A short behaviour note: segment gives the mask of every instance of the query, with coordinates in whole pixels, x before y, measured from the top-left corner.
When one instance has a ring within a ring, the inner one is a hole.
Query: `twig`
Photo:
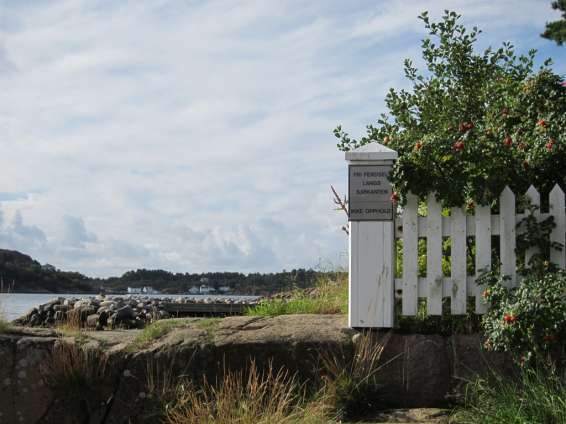
[[[338,210],[341,210],[345,212],[348,217],[348,203],[347,198],[345,195],[343,200],[332,185],[330,186],[334,196],[333,202],[338,206],[339,206]],[[349,231],[347,226],[345,225],[340,228],[345,232],[345,233],[349,235]]]

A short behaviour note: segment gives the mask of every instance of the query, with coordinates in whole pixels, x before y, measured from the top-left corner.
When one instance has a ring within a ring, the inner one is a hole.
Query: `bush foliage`
[[[419,16],[431,36],[422,40],[422,55],[427,71],[420,73],[409,59],[405,60],[404,73],[412,85],[412,90],[389,90],[385,100],[388,113],[381,115],[376,124],[367,125],[367,135],[357,140],[352,138],[339,126],[334,130],[340,150],[349,150],[377,140],[400,153],[392,174],[392,180],[402,198],[409,191],[422,197],[433,191],[448,206],[460,206],[472,200],[483,205],[497,198],[506,184],[516,193],[523,192],[533,183],[541,192],[548,192],[555,183],[565,183],[566,151],[566,89],[561,82],[561,78],[550,70],[550,60],[535,72],[534,62],[536,51],[532,50],[526,55],[517,56],[513,46],[507,42],[494,51],[490,48],[479,54],[474,51],[474,46],[481,31],[475,27],[469,32],[459,21],[460,15],[447,11],[440,22],[431,22],[426,12]]]

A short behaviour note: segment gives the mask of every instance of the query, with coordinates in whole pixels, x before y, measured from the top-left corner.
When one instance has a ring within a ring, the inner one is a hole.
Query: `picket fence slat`
[[[563,191],[557,183],[549,194],[549,205],[550,213],[554,218],[555,227],[552,231],[550,237],[551,242],[559,243],[561,246],[561,250],[554,248],[551,249],[550,256],[550,260],[560,268],[563,269],[566,267],[566,226],[565,203],[565,196]]]
[[[475,236],[476,256],[475,258],[476,278],[482,273],[491,269],[491,224],[490,207],[486,206],[476,206],[475,211]],[[487,304],[481,295],[481,287],[476,285],[475,296],[475,313],[482,314],[487,311]]]
[[[540,221],[540,195],[539,193],[532,184],[527,191],[526,196],[530,201],[533,206],[536,206],[536,208],[533,212],[533,216],[536,217],[537,221]],[[532,247],[527,250],[525,258],[526,264],[528,265],[533,256],[539,251],[534,247]]]
[[[474,213],[469,216],[463,208],[452,208],[449,216],[442,216],[442,206],[431,193],[426,200],[427,216],[418,216],[418,198],[410,193],[407,197],[407,204],[403,209],[402,216],[395,221],[395,238],[403,240],[403,268],[402,277],[394,280],[394,289],[401,292],[402,315],[414,315],[417,311],[419,298],[427,298],[427,315],[438,315],[442,314],[443,298],[451,297],[451,314],[467,314],[467,297],[471,296],[475,298],[475,313],[482,314],[487,311],[487,304],[482,296],[483,288],[476,283],[476,279],[492,267],[492,236],[499,236],[499,248],[502,275],[510,277],[507,287],[517,285],[516,265],[517,259],[515,250],[517,235],[525,231],[525,225],[517,229],[517,225],[527,214],[516,212],[516,195],[506,186],[499,198],[499,214],[492,214],[489,206],[476,205]],[[551,241],[566,246],[566,195],[558,185],[553,188],[549,196],[550,213],[535,212],[537,219],[541,221],[552,215],[556,225],[551,234]],[[443,242],[445,236],[451,239],[451,264],[450,277],[445,277],[442,269],[443,257]],[[467,276],[467,237],[475,238],[475,275]],[[426,238],[426,277],[418,277],[419,237]],[[563,269],[566,267],[566,247],[561,250],[551,249],[551,261]],[[540,206],[541,201],[539,192],[531,185],[526,194],[534,205]],[[537,251],[530,248],[525,258],[528,261]]]
[[[430,315],[442,315],[443,283],[442,256],[442,218],[441,214],[442,210],[441,204],[436,200],[435,196],[432,192],[428,197],[427,202],[427,215],[426,219],[427,241],[427,284],[428,289],[427,298],[427,313]]]
[[[451,314],[465,314],[467,301],[466,292],[466,257],[466,216],[464,208],[451,208],[452,223],[451,246],[451,275],[452,279],[451,310]]]
[[[516,233],[515,229],[516,225],[515,214],[515,196],[507,185],[500,196],[500,249],[501,271],[502,275],[510,277],[505,286],[511,287],[515,285],[516,279],[516,255],[515,251],[516,243]]]
[[[416,315],[418,306],[418,197],[412,194],[408,194],[405,212],[403,215],[403,227],[404,231],[403,236],[403,287],[402,310],[402,315]]]

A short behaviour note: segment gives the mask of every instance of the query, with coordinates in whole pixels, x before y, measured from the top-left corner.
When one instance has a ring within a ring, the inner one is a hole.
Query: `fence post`
[[[349,223],[349,326],[355,328],[370,327],[389,328],[393,327],[394,321],[395,237],[395,207],[391,199],[392,189],[388,179],[389,173],[397,157],[397,152],[375,142],[345,153],[345,157],[348,163]]]

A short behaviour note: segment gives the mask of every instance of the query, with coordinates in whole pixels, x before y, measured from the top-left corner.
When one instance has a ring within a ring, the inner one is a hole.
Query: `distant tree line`
[[[305,288],[313,286],[320,273],[311,269],[296,269],[274,273],[254,273],[246,274],[235,272],[183,273],[174,273],[160,269],[156,270],[141,269],[126,272],[121,277],[99,278],[91,278],[77,272],[62,271],[49,264],[42,265],[29,256],[16,251],[0,249],[0,288],[5,292],[86,293],[94,293],[102,291],[113,293],[125,292],[128,287],[137,287],[150,286],[163,293],[187,293],[192,286],[206,285],[217,290],[221,287],[229,287],[232,293],[254,295],[264,295],[297,288]]]
[[[128,287],[150,286],[164,293],[186,293],[194,286],[206,285],[217,290],[221,287],[229,287],[232,292],[242,294],[267,294],[295,288],[305,288],[313,285],[319,273],[311,269],[296,269],[274,273],[254,273],[246,274],[235,272],[182,273],[173,273],[163,270],[138,269],[138,270],[125,272],[121,277],[115,277],[104,279],[92,279],[91,283],[94,287],[112,291],[124,290]]]

